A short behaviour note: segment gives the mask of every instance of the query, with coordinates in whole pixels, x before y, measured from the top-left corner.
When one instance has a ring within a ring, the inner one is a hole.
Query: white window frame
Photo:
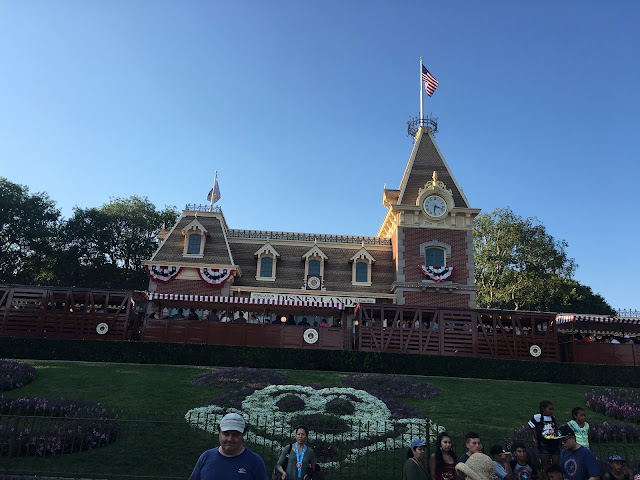
[[[303,281],[306,285],[306,281],[309,274],[309,260],[320,260],[320,276],[322,280],[322,284],[324,284],[324,262],[329,259],[316,244],[316,245],[303,255],[302,257],[305,261],[305,269]]]
[[[208,234],[208,232],[204,226],[196,219],[195,219],[187,225],[181,232],[185,238],[184,240],[183,257],[194,258],[204,258],[204,250],[206,242],[206,237]],[[190,236],[196,234],[201,235],[200,250],[198,254],[192,254],[188,253],[188,249]]]
[[[357,286],[371,286],[372,284],[371,280],[373,263],[377,260],[363,247],[350,258],[350,262],[352,262],[352,285]],[[358,282],[356,275],[356,267],[357,263],[368,263],[367,274],[367,282]]]
[[[277,260],[280,256],[273,246],[268,242],[266,244],[253,254],[257,257],[256,276],[256,280],[263,281],[270,281],[272,282],[276,280],[276,270]],[[262,263],[261,259],[267,257],[268,257],[273,259],[271,275],[270,277],[263,277],[261,271]]]

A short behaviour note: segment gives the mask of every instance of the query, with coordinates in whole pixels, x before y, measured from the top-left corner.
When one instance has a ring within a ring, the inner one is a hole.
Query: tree
[[[115,288],[146,288],[146,276],[142,265],[143,261],[150,258],[157,246],[156,234],[164,224],[174,224],[178,214],[174,207],[169,207],[159,210],[145,197],[132,196],[128,198],[116,198],[99,208],[74,208],[74,214],[66,223],[64,231],[65,245],[64,251],[60,254],[61,266],[65,272],[61,281],[69,285]]]
[[[45,193],[30,194],[28,187],[10,182],[5,177],[0,177],[0,283],[47,283],[51,277],[51,265],[54,240],[59,231],[60,221],[60,212],[55,206],[55,202]]]
[[[571,278],[577,266],[574,259],[568,257],[566,250],[568,244],[565,240],[557,241],[536,218],[523,218],[515,214],[508,208],[501,208],[489,214],[481,214],[475,219],[474,230],[475,278],[478,287],[477,298],[478,306],[489,308],[521,309],[545,311],[563,311],[583,313],[592,308],[596,310],[588,313],[612,313],[612,309],[601,296],[593,294],[590,288],[579,283]]]

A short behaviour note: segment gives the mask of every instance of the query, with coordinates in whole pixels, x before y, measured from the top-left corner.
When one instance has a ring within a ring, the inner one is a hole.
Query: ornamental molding
[[[316,256],[321,258],[324,260],[328,260],[328,258],[316,244],[301,257],[303,259],[307,260],[312,257]]]
[[[351,257],[349,261],[351,262],[355,262],[358,260],[367,260],[370,264],[375,262],[376,261],[374,257],[370,254],[364,246],[362,248]]]
[[[256,257],[260,257],[264,255],[278,257],[276,258],[280,258],[280,255],[272,245],[268,242],[267,242],[258,250],[254,253],[255,258]]]
[[[418,198],[420,198],[424,192],[429,191],[436,191],[436,189],[443,191],[447,193],[452,196],[452,190],[447,188],[443,181],[438,180],[437,172],[433,170],[432,180],[428,181],[423,187],[418,190]]]
[[[192,230],[200,230],[204,235],[208,235],[209,233],[207,230],[197,218],[196,218],[184,227],[181,232],[183,236],[187,236],[185,235]]]

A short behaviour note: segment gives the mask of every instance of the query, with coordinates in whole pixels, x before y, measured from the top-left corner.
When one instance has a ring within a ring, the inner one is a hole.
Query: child
[[[546,470],[553,464],[558,463],[560,455],[560,445],[557,439],[556,440],[558,427],[555,417],[553,415],[554,411],[554,407],[551,401],[546,400],[539,403],[540,413],[535,414],[532,419],[528,422],[534,441],[537,443],[541,462],[543,475],[546,475]]]
[[[547,470],[547,472],[548,480],[566,480],[564,476],[563,472],[561,468],[558,464],[552,464]]]
[[[511,460],[510,464],[515,480],[534,480],[538,478],[537,469],[528,458],[525,443],[518,442],[513,445],[512,450],[515,456],[515,459]]]
[[[625,461],[621,456],[617,455],[612,455],[608,457],[609,463],[609,471],[603,475],[603,480],[630,480],[633,476],[632,472],[624,465]]]
[[[495,470],[495,480],[513,480],[513,475],[512,470],[508,462],[507,455],[508,452],[505,451],[501,445],[493,445],[490,450],[490,455],[493,461]]]
[[[575,433],[576,435],[576,441],[581,445],[585,447],[589,448],[589,440],[588,436],[589,432],[589,425],[586,421],[586,414],[583,408],[579,407],[572,408],[572,414],[573,420],[569,421],[568,424]]]

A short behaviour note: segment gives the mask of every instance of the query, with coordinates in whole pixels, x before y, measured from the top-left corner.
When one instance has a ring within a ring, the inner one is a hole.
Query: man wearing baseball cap
[[[560,455],[559,464],[563,471],[565,477],[569,480],[600,480],[600,469],[595,455],[587,448],[582,446],[576,441],[575,432],[567,425],[561,425],[558,430],[559,434],[558,438],[563,446],[563,450]]]
[[[235,413],[229,413],[222,418],[218,427],[220,446],[206,451],[200,456],[189,480],[232,480],[236,479],[249,480],[268,480],[265,464],[261,457],[243,445],[244,435],[247,427],[242,416]]]

